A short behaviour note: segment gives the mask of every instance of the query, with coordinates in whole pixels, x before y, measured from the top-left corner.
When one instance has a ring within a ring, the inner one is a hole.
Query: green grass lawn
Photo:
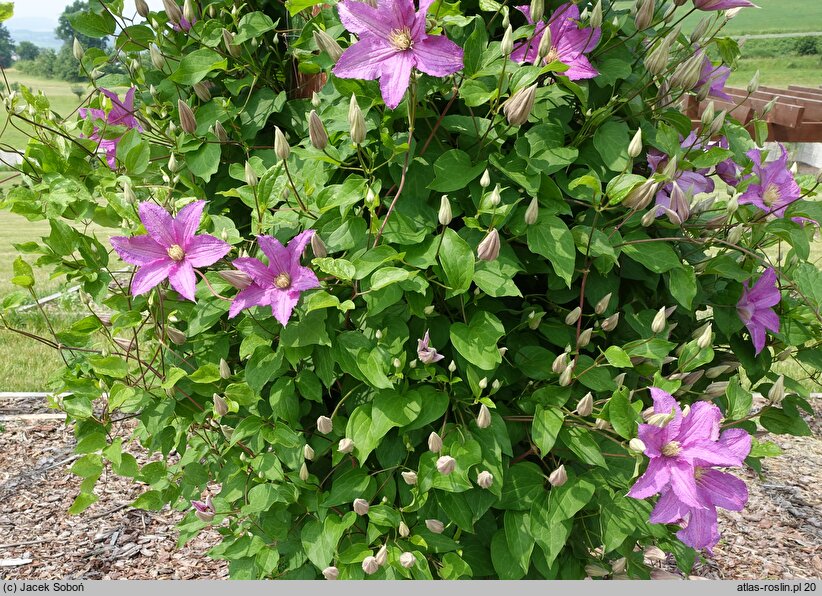
[[[738,66],[729,79],[728,85],[744,89],[756,71],[760,71],[760,85],[782,88],[786,88],[790,85],[798,85],[810,87],[822,87],[822,55],[816,56],[789,56],[782,58],[743,58],[739,61]]]
[[[816,0],[754,0],[760,8],[745,8],[727,24],[723,31],[728,35],[734,36],[777,33],[822,32],[822,1]],[[683,30],[690,31],[706,13],[697,10],[684,21]]]
[[[75,85],[64,81],[48,80],[30,76],[20,73],[11,68],[4,72],[10,84],[15,82],[27,87],[33,92],[42,91],[48,99],[52,110],[65,118],[72,114],[81,103],[71,89]],[[32,128],[18,120],[13,120],[14,125],[7,123],[8,117],[4,106],[0,103],[0,148],[5,150],[9,148],[20,149],[24,148],[28,138],[32,133]],[[5,82],[2,83],[5,88]]]

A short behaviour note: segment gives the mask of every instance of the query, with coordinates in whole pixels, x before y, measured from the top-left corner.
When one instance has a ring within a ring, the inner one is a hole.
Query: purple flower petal
[[[241,291],[235,296],[229,309],[229,318],[233,318],[243,310],[257,306],[269,303],[268,290],[264,289],[256,284],[252,284]]]
[[[743,509],[748,499],[748,492],[745,482],[730,474],[720,472],[716,470],[705,470],[697,482],[701,491],[705,492],[710,495],[710,499],[713,504],[722,508],[734,511],[739,511]]]
[[[315,273],[310,269],[303,267],[299,267],[295,275],[292,276],[291,285],[288,290],[298,291],[300,292],[320,287],[320,284]]]
[[[259,260],[255,258],[241,257],[233,261],[233,266],[244,273],[250,276],[255,284],[264,288],[270,287],[274,285],[275,274]]]
[[[723,431],[718,441],[718,445],[732,455],[736,460],[735,466],[741,466],[744,460],[750,452],[752,443],[751,437],[745,429],[736,428]]]
[[[715,508],[709,508],[705,509],[692,509],[689,516],[688,525],[677,533],[677,537],[684,543],[689,546],[698,550],[705,548],[709,549],[717,543],[719,538],[717,519],[717,514]]]
[[[196,236],[190,238],[185,249],[186,260],[194,267],[206,267],[213,264],[222,258],[231,250],[231,246],[227,243],[211,235],[204,234]]]
[[[160,245],[149,236],[143,235],[130,238],[126,237],[111,237],[110,241],[113,247],[122,260],[130,264],[139,266],[148,264],[159,259],[168,259],[167,249]]]
[[[302,232],[289,241],[287,249],[290,254],[290,267],[292,271],[296,268],[300,266],[300,262],[305,248],[308,244],[315,233],[314,229],[309,229]]]
[[[280,243],[277,239],[270,236],[258,236],[257,240],[258,244],[263,252],[269,260],[269,268],[272,274],[275,276],[281,273],[290,273],[291,267],[291,259],[289,250]]]
[[[728,9],[743,7],[758,7],[749,0],[694,0],[694,5],[696,9],[707,11],[730,10]]]
[[[300,292],[292,292],[279,290],[275,290],[270,293],[272,299],[271,304],[273,316],[282,326],[286,326],[290,318],[293,311],[299,300]]]
[[[195,301],[195,294],[196,278],[193,267],[186,259],[179,262],[173,263],[168,275],[171,286],[184,298],[191,301]]]
[[[385,103],[388,108],[393,109],[397,107],[402,100],[409,85],[411,73],[414,63],[414,54],[409,51],[404,52],[396,52],[387,65],[382,70],[380,78],[380,87],[382,96]]]
[[[395,49],[380,39],[369,37],[365,37],[345,50],[332,70],[335,75],[341,78],[353,78],[365,80],[374,80],[381,76],[383,64],[392,58],[397,53]]]
[[[696,508],[701,508],[705,506],[700,500],[695,481],[693,467],[686,462],[677,460],[674,464],[669,466],[671,487],[675,494],[683,504]]]
[[[415,45],[414,52],[416,59],[416,68],[422,72],[435,77],[443,77],[459,71],[463,66],[463,50],[452,41],[443,36],[431,36]]]
[[[134,296],[146,293],[156,286],[168,277],[170,271],[175,262],[167,258],[167,260],[158,260],[142,265],[138,271],[134,275],[131,286],[131,291]]]
[[[381,37],[387,37],[391,31],[391,23],[387,22],[381,12],[377,9],[364,2],[360,2],[352,0],[345,0],[337,4],[340,20],[347,30],[358,35],[377,35]]]
[[[647,471],[637,480],[628,493],[628,495],[634,498],[641,499],[647,498],[661,492],[671,479],[671,468],[662,461],[662,458],[654,458],[650,460]]]
[[[704,441],[716,441],[719,437],[719,423],[722,418],[722,414],[718,407],[712,404],[705,402],[696,402],[691,408],[688,416],[684,417],[682,422],[677,440],[679,441],[683,448],[687,449],[692,444]]]
[[[176,238],[176,244],[179,244],[188,253],[188,243],[194,236],[199,226],[206,201],[198,200],[187,205],[180,210],[173,222],[174,234]]]
[[[660,523],[665,524],[678,522],[683,519],[689,510],[688,508],[683,506],[676,496],[673,491],[669,489],[662,492],[660,497],[650,515],[649,520],[652,523]]]
[[[176,239],[174,233],[173,221],[170,215],[161,207],[149,201],[139,204],[139,212],[140,218],[149,235],[163,247],[168,248],[176,244]]]

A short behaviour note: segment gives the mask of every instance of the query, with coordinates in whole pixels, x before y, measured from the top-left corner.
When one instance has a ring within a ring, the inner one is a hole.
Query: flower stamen
[[[772,206],[781,199],[781,194],[780,190],[778,186],[774,184],[770,184],[767,188],[763,195],[763,201],[768,207]]]
[[[392,47],[399,51],[405,51],[413,48],[414,42],[409,27],[404,27],[392,30],[388,36],[388,41]]]
[[[283,272],[278,275],[277,276],[274,281],[274,285],[278,288],[284,290],[290,287],[291,283],[291,279],[288,273]]]
[[[679,442],[675,441],[672,441],[663,446],[661,451],[664,456],[669,457],[674,457],[678,455],[681,450],[681,446]]]
[[[183,249],[180,245],[175,244],[167,249],[167,253],[170,258],[175,261],[178,262],[182,261],[185,257],[185,253]]]

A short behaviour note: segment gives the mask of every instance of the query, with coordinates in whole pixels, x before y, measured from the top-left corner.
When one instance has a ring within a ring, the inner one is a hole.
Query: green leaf
[[[221,157],[221,145],[215,142],[205,142],[196,150],[185,154],[186,163],[192,174],[201,178],[206,182],[210,180],[212,175],[218,171]],[[209,138],[209,141],[213,141],[214,139]]]
[[[453,295],[465,292],[470,286],[474,273],[475,261],[473,251],[466,241],[461,238],[452,228],[446,228],[439,253],[439,259],[448,284]]]
[[[502,362],[497,343],[505,333],[505,329],[499,319],[494,315],[485,311],[478,311],[473,316],[468,326],[460,322],[452,324],[450,328],[450,335],[451,341],[457,351],[472,364],[484,370],[492,370]]]
[[[671,269],[668,276],[669,291],[676,301],[690,311],[692,302],[697,293],[697,282],[696,275],[693,268],[689,266],[684,266]]]
[[[33,271],[30,265],[23,260],[20,256],[17,256],[13,264],[13,268],[14,276],[11,280],[12,283],[21,287],[30,288],[34,286],[35,281]]]
[[[629,161],[627,151],[630,140],[629,126],[624,122],[617,120],[608,120],[596,129],[593,140],[593,144],[606,166],[613,171],[624,171]]]
[[[219,70],[225,70],[227,67],[227,60],[214,50],[207,48],[201,48],[183,56],[175,72],[168,78],[174,82],[183,85],[192,85],[201,81],[211,72]]]
[[[76,515],[84,511],[94,503],[98,501],[99,497],[96,495],[91,493],[81,492],[75,499],[68,511],[70,515]]]
[[[442,154],[434,164],[434,173],[435,179],[428,185],[429,189],[441,192],[450,192],[464,189],[469,183],[482,173],[486,164],[482,162],[472,166],[471,158],[467,153],[458,149],[452,149]]]
[[[77,32],[83,35],[94,38],[102,38],[115,34],[116,23],[113,17],[107,11],[99,14],[86,10],[72,13],[66,15],[72,28]]]
[[[791,415],[783,409],[771,407],[764,410],[760,416],[759,420],[761,425],[766,429],[775,434],[787,434],[797,436],[811,436],[811,431],[807,424],[798,412]]]
[[[521,292],[512,279],[520,270],[516,267],[499,259],[492,261],[477,261],[475,270],[473,276],[474,283],[484,292],[493,297],[515,296],[517,297],[522,296]]]
[[[150,490],[140,495],[132,504],[132,508],[157,511],[162,509],[165,504],[165,500],[161,491],[154,490]]]
[[[602,467],[607,469],[607,465],[605,461],[600,448],[587,429],[579,427],[572,427],[570,428],[562,428],[559,434],[559,437],[563,444],[579,457],[581,461],[585,463]]]
[[[318,521],[313,520],[305,524],[301,533],[301,541],[306,555],[313,564],[322,570],[330,565],[334,558],[340,540],[348,528],[354,524],[357,518],[356,512],[351,511],[340,518],[336,513],[330,512],[322,524]]]
[[[608,402],[609,421],[619,435],[626,439],[630,439],[636,437],[638,423],[637,420],[637,413],[633,408],[626,394],[620,391],[616,391]]]
[[[559,408],[547,408],[537,407],[532,424],[532,438],[539,451],[541,457],[546,457],[553,447],[555,443],[563,423],[564,415]]]
[[[632,368],[633,366],[629,356],[625,351],[625,350],[618,346],[609,346],[604,353],[604,354],[609,364],[617,368]]]
[[[681,266],[681,260],[672,247],[667,242],[661,241],[645,241],[651,239],[643,235],[632,235],[626,238],[626,243],[622,248],[623,253],[646,268],[655,273],[660,274]],[[644,240],[641,242],[632,244],[631,240]]]
[[[0,23],[9,19],[13,16],[13,2],[5,2],[0,4]]]
[[[523,572],[527,572],[529,567],[530,559],[535,543],[531,534],[530,521],[530,513],[527,511],[515,511],[507,510],[504,515],[504,529],[507,546],[511,556]]]
[[[244,15],[237,26],[237,33],[234,38],[234,43],[238,45],[250,40],[258,38],[263,34],[275,28],[275,25],[271,18],[262,12],[256,11]]]
[[[510,550],[507,540],[506,529],[500,529],[493,535],[490,546],[491,556],[494,568],[500,580],[515,580],[520,579],[524,576],[525,572],[521,567],[518,561]]]
[[[118,356],[93,356],[88,359],[94,371],[98,374],[115,378],[124,378],[128,372],[128,364],[126,360]]]
[[[735,376],[730,381],[725,394],[727,402],[726,417],[730,420],[737,420],[743,418],[749,414],[753,401],[752,393],[742,387],[739,378]]]
[[[527,236],[528,247],[531,251],[548,259],[557,275],[564,280],[567,286],[571,287],[571,280],[574,273],[576,251],[573,236],[564,222],[555,216],[543,216],[541,213],[537,223],[528,227]]]
[[[352,280],[356,271],[354,266],[350,261],[343,259],[338,259],[327,257],[322,258],[316,258],[311,262],[324,273],[345,281]]]
[[[411,276],[411,272],[405,269],[394,267],[384,267],[377,270],[371,275],[371,285],[370,289],[375,291],[396,283],[407,280]]]

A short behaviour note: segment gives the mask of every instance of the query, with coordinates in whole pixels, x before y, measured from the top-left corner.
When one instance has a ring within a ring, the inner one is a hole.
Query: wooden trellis
[[[771,110],[764,118],[768,125],[769,132],[767,141],[808,143],[813,142],[822,142],[822,88],[814,88],[791,85],[786,89],[763,86],[755,93],[749,94],[745,90],[733,88],[725,88],[725,92],[732,97],[733,101],[722,100],[713,98],[699,102],[690,96],[686,109],[688,114],[694,121],[698,120],[710,101],[713,101],[716,111],[727,110],[732,117],[744,124],[748,124],[757,114],[761,114],[766,106],[776,98],[776,102]]]

